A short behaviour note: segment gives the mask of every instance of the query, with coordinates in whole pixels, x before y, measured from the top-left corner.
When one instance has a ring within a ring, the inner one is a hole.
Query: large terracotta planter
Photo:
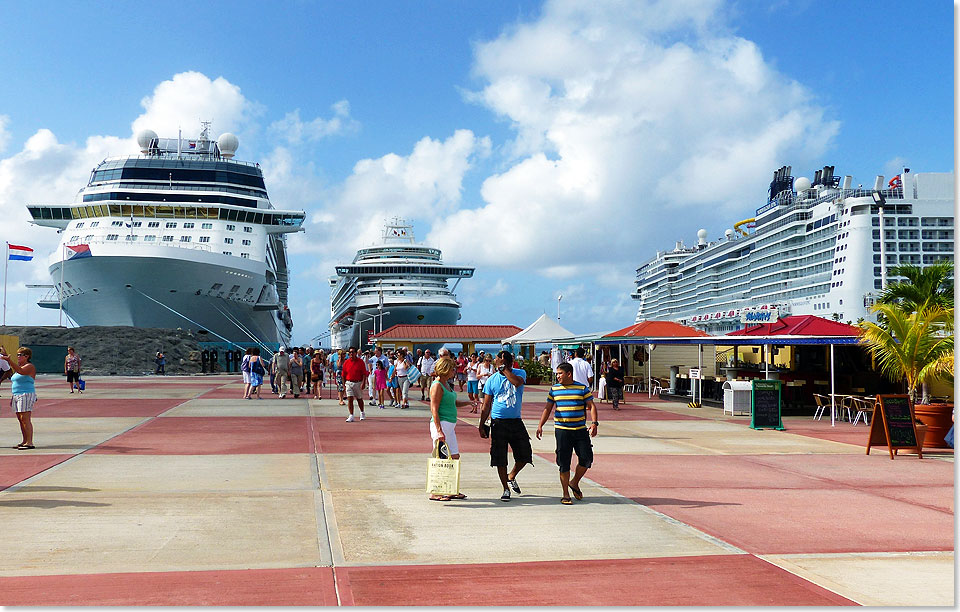
[[[923,444],[923,448],[949,448],[944,438],[953,424],[952,414],[953,410],[953,404],[915,404],[914,408],[915,416],[928,427]]]

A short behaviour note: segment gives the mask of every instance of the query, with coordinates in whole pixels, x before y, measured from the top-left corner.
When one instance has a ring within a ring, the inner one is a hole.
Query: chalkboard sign
[[[781,382],[776,380],[753,380],[751,398],[751,429],[770,429],[783,430],[781,415]]]
[[[910,449],[915,450],[921,459],[922,452],[918,442],[918,435],[915,427],[914,414],[908,395],[877,395],[877,402],[866,451],[868,455],[872,446],[887,446],[892,460],[898,448]]]

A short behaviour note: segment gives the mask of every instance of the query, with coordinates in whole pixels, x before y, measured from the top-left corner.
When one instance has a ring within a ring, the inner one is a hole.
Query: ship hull
[[[289,342],[289,334],[277,319],[275,309],[254,310],[255,302],[266,282],[264,273],[191,260],[157,257],[89,257],[65,262],[63,310],[79,325],[115,326],[120,325],[149,328],[176,328],[208,331],[210,341],[256,342],[272,345]],[[60,261],[50,265],[50,275],[55,284],[60,282]],[[235,293],[228,293],[234,285],[241,285]],[[218,291],[211,290],[218,282],[223,288]]]
[[[376,326],[378,332],[399,324],[430,325],[455,325],[460,317],[460,307],[455,305],[419,304],[391,305],[386,303],[382,311],[390,313],[383,316],[382,328],[378,316]],[[358,323],[335,330],[332,337],[333,348],[364,347],[368,345],[367,338],[374,322],[370,317],[379,313],[377,306],[370,308],[358,308],[356,317],[363,320]],[[440,349],[441,343],[417,343],[416,348],[430,349],[435,352]]]

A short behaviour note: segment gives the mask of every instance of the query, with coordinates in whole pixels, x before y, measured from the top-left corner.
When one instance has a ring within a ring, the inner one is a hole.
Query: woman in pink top
[[[376,360],[375,381],[375,388],[379,402],[379,408],[384,409],[384,394],[387,387],[386,382],[387,382],[386,375],[387,371],[382,360]]]

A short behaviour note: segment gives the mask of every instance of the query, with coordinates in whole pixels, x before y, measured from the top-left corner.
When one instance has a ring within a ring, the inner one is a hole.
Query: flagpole
[[[63,311],[62,307],[63,301],[63,295],[64,263],[64,245],[60,244],[61,256],[61,273],[60,277],[59,298],[59,326],[62,326],[62,319]]]
[[[5,256],[4,261],[5,261],[4,270],[4,281],[3,304],[3,316],[2,320],[4,327],[5,325],[6,306],[7,288],[8,265],[9,259],[9,242],[6,242],[5,252]]]

